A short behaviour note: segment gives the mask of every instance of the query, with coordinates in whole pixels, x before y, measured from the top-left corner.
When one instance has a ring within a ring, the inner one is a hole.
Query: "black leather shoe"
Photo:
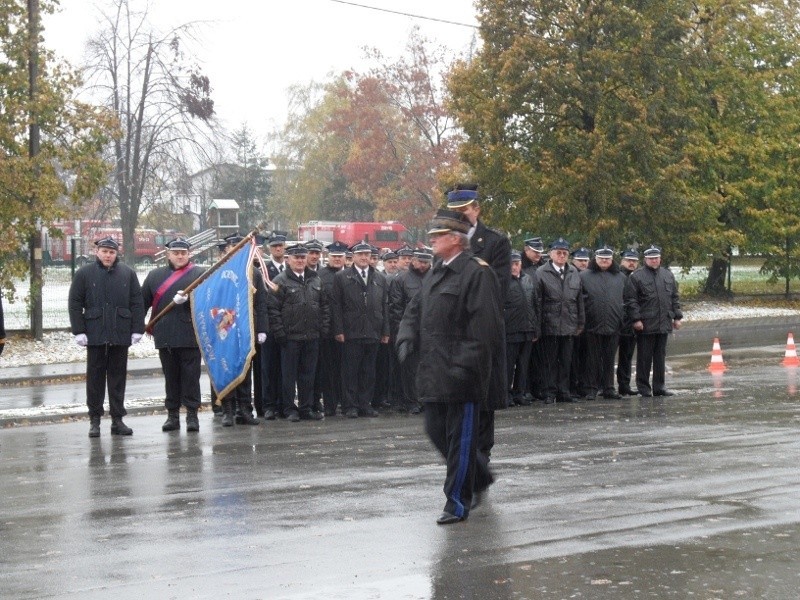
[[[457,523],[463,521],[464,519],[463,517],[459,517],[450,513],[446,512],[442,512],[440,516],[436,520],[437,524],[442,525],[447,525]]]
[[[638,393],[629,388],[620,388],[618,393],[622,396],[636,396],[637,394]]]
[[[351,408],[346,411],[345,416],[348,418],[358,418],[359,414],[358,409],[354,408]]]
[[[370,417],[378,417],[380,413],[376,410],[372,408],[367,408],[369,409],[364,409],[363,411],[359,411],[359,415],[361,416]]]
[[[179,411],[175,410],[169,410],[167,419],[162,426],[162,431],[165,432],[180,430]]]
[[[639,395],[642,397],[652,397],[652,393],[650,392],[639,392]]]
[[[91,438],[95,438],[100,437],[100,417],[90,417],[90,429],[88,435]]]
[[[473,510],[477,508],[482,504],[484,498],[485,490],[480,492],[474,492],[471,503],[470,509]]]
[[[265,411],[264,416],[265,420],[275,420],[277,415],[276,416],[276,411],[269,409]]]
[[[411,408],[410,413],[410,414],[415,415],[421,414],[423,412],[421,407],[419,406],[415,406]]]
[[[300,415],[296,412],[290,412],[287,417],[287,421],[292,422],[298,422],[301,420]]]
[[[611,392],[603,393],[603,398],[608,399],[621,399],[622,397],[621,395],[614,391],[609,391]]]
[[[260,420],[252,415],[252,413],[246,410],[236,415],[235,420],[236,424],[256,425],[260,424]]]
[[[673,396],[674,394],[675,393],[667,389],[662,390],[653,392],[654,397],[655,396]]]
[[[312,420],[316,421],[325,419],[323,413],[316,411],[312,411],[312,412],[298,415],[301,420]]]
[[[545,397],[544,400],[543,400],[545,404],[555,404],[556,401],[555,398],[549,397]]]
[[[111,434],[114,435],[130,436],[133,434],[133,430],[124,423],[121,417],[113,418],[111,426]]]
[[[196,410],[191,410],[191,409],[187,411],[186,420],[186,432],[199,432],[199,428],[200,430],[198,415]]]

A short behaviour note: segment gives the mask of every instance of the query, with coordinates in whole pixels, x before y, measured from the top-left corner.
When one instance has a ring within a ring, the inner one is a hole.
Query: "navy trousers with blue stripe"
[[[447,469],[444,487],[446,499],[444,511],[464,518],[468,516],[472,500],[476,471],[481,467],[476,459],[479,424],[479,408],[477,403],[426,403],[424,414],[426,421],[426,432],[434,445],[446,460]]]

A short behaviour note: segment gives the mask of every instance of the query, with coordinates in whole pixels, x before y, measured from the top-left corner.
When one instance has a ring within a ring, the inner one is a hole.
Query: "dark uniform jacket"
[[[539,337],[539,324],[536,314],[534,299],[534,282],[528,275],[523,274],[515,279],[512,275],[507,293],[504,309],[504,315],[506,338],[507,342],[515,342],[528,341]]]
[[[584,307],[581,282],[578,270],[569,264],[565,265],[565,277],[562,281],[552,262],[537,270],[534,282],[537,309],[540,319],[542,336],[574,336],[584,327],[585,321]]]
[[[627,311],[623,308],[623,324],[621,332],[620,331],[621,335],[632,337],[636,334],[632,326],[632,322],[628,319]],[[627,279],[633,271],[624,268],[620,265],[619,270]],[[623,295],[623,305],[624,303],[624,293]]]
[[[510,258],[511,248],[509,238],[499,231],[488,227],[479,219],[476,224],[476,228],[470,240],[471,252],[489,264],[495,273],[500,286],[500,298],[499,303],[502,307],[510,280]]]
[[[670,270],[663,267],[653,269],[646,265],[631,273],[627,280],[624,295],[626,315],[630,323],[642,321],[644,328],[642,333],[649,334],[670,333],[673,329],[673,320],[680,320],[683,316],[681,310],[677,284]]]
[[[77,271],[70,287],[68,305],[72,335],[86,334],[90,345],[109,345],[130,346],[132,333],[143,334],[145,330],[144,321],[145,310],[143,305],[140,285],[136,273],[128,266],[117,261],[108,269],[98,260],[93,263],[86,265]]]
[[[391,280],[389,288],[389,314],[391,329],[395,336],[398,329],[404,313],[407,306],[413,297],[421,290],[424,277],[432,271],[429,269],[424,273],[415,270],[411,265],[408,270],[399,273]]]
[[[365,285],[354,265],[337,273],[334,277],[331,300],[332,330],[333,335],[344,335],[346,341],[359,340],[380,341],[381,338],[390,334],[387,304],[388,286],[385,278],[372,267],[368,267],[368,285]]]
[[[328,334],[330,316],[327,296],[324,291],[321,277],[312,269],[305,269],[302,282],[291,269],[286,269],[272,281],[279,287],[269,295],[269,315],[271,332],[279,342],[283,339],[301,341],[318,339]]]
[[[398,349],[405,343],[421,353],[417,375],[418,394],[422,401],[455,403],[474,402],[486,403],[488,394],[493,355],[498,347],[502,323],[497,299],[496,280],[487,263],[464,251],[446,267],[439,260],[430,275],[424,278],[422,290],[411,300],[401,322],[397,342]]]
[[[613,263],[606,271],[602,271],[593,259],[588,268],[579,274],[583,288],[583,295],[586,318],[585,331],[600,335],[618,335],[623,328],[624,316],[624,304],[623,295],[626,282],[626,277],[621,273],[617,264]]]
[[[530,261],[524,254],[522,257],[523,267],[522,272],[528,275],[533,279],[537,270],[542,267],[548,264],[548,259],[544,256],[540,257],[540,260],[535,264]]]
[[[183,304],[176,305],[155,324],[153,334],[156,349],[171,348],[197,347],[197,342],[192,322],[190,307],[190,300]],[[172,275],[175,270],[169,263],[167,266],[157,268],[149,272],[142,286],[142,293],[146,310],[151,309],[150,318],[155,317],[170,303],[177,292],[185,289],[205,271],[202,267],[194,266],[188,270],[162,294],[156,307],[151,307],[156,293],[164,282]]]
[[[317,272],[320,278],[322,285],[323,292],[326,297],[326,304],[328,305],[329,313],[329,325],[327,335],[324,337],[333,338],[332,315],[332,300],[333,282],[335,274],[343,269],[337,269],[326,265],[325,267],[321,267]]]

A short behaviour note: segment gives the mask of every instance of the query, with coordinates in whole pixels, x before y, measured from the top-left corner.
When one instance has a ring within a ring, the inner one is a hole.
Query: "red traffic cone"
[[[707,369],[713,373],[720,373],[725,371],[726,367],[723,360],[721,348],[718,338],[714,338],[712,350],[711,361]]]
[[[785,352],[785,356],[782,362],[782,366],[792,366],[790,367],[800,366],[800,360],[798,357],[793,335],[791,332],[789,332]]]

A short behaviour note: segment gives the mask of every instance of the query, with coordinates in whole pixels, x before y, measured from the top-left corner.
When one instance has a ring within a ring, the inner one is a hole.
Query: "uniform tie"
[[[361,270],[361,274],[364,282],[366,285],[368,282],[368,278],[367,271],[365,270]]]

